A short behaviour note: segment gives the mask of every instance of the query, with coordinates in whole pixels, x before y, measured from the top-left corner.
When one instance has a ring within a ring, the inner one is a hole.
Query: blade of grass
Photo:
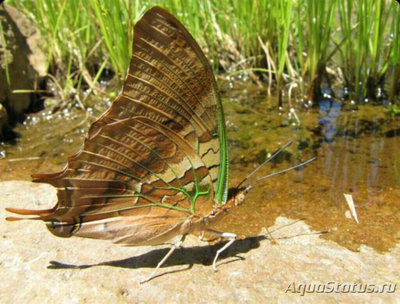
[[[8,57],[9,56],[8,52],[7,43],[4,33],[2,24],[0,21],[0,35],[1,41],[0,45],[4,46],[3,47],[3,50],[4,66],[6,78],[6,84],[9,89],[11,86],[11,81],[9,69],[9,63],[10,61]]]

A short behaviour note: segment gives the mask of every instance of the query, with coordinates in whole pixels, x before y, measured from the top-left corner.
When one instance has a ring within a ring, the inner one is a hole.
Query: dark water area
[[[223,98],[229,143],[230,163],[230,185],[234,186],[272,153],[290,140],[294,143],[276,159],[258,172],[254,178],[284,169],[315,156],[317,160],[301,169],[270,178],[255,185],[243,205],[235,209],[214,228],[236,233],[240,236],[257,236],[263,228],[272,226],[279,215],[303,220],[315,230],[327,232],[321,236],[356,251],[363,244],[382,252],[389,250],[400,241],[400,116],[395,117],[385,112],[385,106],[368,103],[361,105],[351,105],[330,99],[322,100],[319,106],[311,108],[292,100],[291,104],[297,111],[291,112],[289,107],[277,110],[277,101],[268,97],[266,90],[253,86],[236,84],[223,90]],[[76,110],[52,114],[44,112],[31,115],[24,124],[17,127],[16,131],[19,135],[15,143],[0,146],[0,180],[30,180],[30,174],[54,172],[62,169],[68,157],[79,150],[90,124],[104,107],[92,111],[93,115]],[[358,216],[359,225],[351,217],[343,194],[352,194]]]

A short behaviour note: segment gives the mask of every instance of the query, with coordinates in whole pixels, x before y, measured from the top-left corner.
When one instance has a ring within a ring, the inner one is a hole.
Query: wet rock
[[[256,157],[257,162],[261,164],[262,163],[268,158],[268,151],[267,153],[266,149],[262,149],[256,154],[255,158]]]
[[[216,251],[222,244],[208,245],[193,237],[189,237],[183,248],[175,252],[160,270],[160,276],[141,286],[138,281],[148,275],[168,250],[164,247],[120,247],[104,241],[74,238],[64,239],[53,237],[41,222],[12,222],[0,221],[0,297],[3,303],[52,303],[56,299],[79,303],[152,303],[157,302],[180,303],[239,302],[262,303],[395,303],[398,299],[398,291],[393,293],[353,292],[346,288],[341,292],[329,291],[329,287],[340,288],[340,284],[373,284],[378,287],[388,284],[400,283],[400,245],[385,254],[381,254],[366,246],[361,246],[359,252],[353,252],[331,241],[321,239],[318,232],[311,230],[304,222],[278,217],[273,226],[268,228],[278,244],[273,245],[264,234],[236,241],[221,258],[218,272],[214,272],[210,265]],[[17,208],[47,208],[53,205],[56,199],[55,190],[49,186],[16,181],[0,182],[0,214],[2,219],[7,215],[3,207],[10,206]],[[310,284],[310,290],[322,284],[326,292],[302,292],[304,284]],[[15,286],[21,286],[16,293]]]
[[[21,13],[9,5],[4,4],[0,6],[0,21],[2,25],[5,41],[0,38],[0,101],[7,110],[8,114],[10,120],[18,120],[22,118],[24,113],[32,106],[33,98],[33,93],[14,93],[13,90],[34,90],[38,88],[40,78],[45,75],[45,62],[44,57],[39,47],[40,39],[38,31],[34,25]],[[10,84],[7,79],[7,72],[8,72]]]

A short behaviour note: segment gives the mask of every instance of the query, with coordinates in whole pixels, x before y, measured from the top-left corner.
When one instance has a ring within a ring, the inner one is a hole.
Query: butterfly
[[[34,182],[47,183],[57,188],[58,201],[53,208],[46,210],[34,210],[7,208],[9,212],[21,215],[35,216],[27,219],[43,220],[52,234],[61,237],[80,237],[109,240],[115,243],[131,246],[160,245],[178,237],[167,254],[144,282],[153,278],[160,267],[176,248],[180,247],[187,235],[209,232],[230,240],[216,254],[212,265],[215,270],[219,255],[235,241],[236,234],[213,231],[209,226],[229,212],[231,208],[242,204],[246,195],[253,187],[243,182],[228,190],[228,152],[223,109],[214,76],[208,61],[193,37],[175,17],[160,7],[152,7],[135,25],[131,62],[121,91],[108,110],[91,125],[81,150],[69,158],[66,167],[59,173],[32,175]],[[25,219],[22,217],[7,217],[11,221]]]

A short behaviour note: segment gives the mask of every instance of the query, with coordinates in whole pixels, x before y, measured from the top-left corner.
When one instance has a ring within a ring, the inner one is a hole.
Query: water
[[[332,240],[352,250],[357,250],[363,244],[382,252],[389,250],[400,240],[400,223],[399,219],[400,203],[400,156],[400,117],[391,117],[384,113],[384,107],[370,104],[351,106],[329,99],[323,100],[318,108],[306,109],[303,105],[292,100],[298,119],[285,108],[280,111],[276,109],[277,100],[269,99],[265,90],[252,86],[236,84],[223,93],[230,155],[230,185],[234,186],[273,152],[288,141],[294,142],[278,159],[261,170],[256,176],[261,176],[284,169],[316,155],[318,159],[302,169],[268,179],[264,182],[257,184],[247,198],[245,204],[235,210],[214,228],[234,233],[240,236],[257,236],[263,227],[270,227],[279,215],[303,220],[315,230],[327,232],[321,236]],[[32,173],[56,172],[62,169],[68,156],[74,154],[82,144],[86,131],[94,117],[77,110],[53,115],[46,113],[31,115],[24,125],[18,126],[16,130],[20,135],[15,144],[8,144],[1,147],[0,180],[29,180]],[[349,215],[344,193],[352,194],[360,223],[356,223]]]

